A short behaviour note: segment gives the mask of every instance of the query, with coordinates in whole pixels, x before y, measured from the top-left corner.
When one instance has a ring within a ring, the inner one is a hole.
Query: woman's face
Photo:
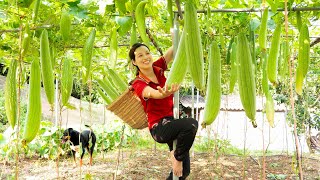
[[[137,48],[134,53],[135,55],[135,60],[133,60],[133,64],[139,67],[139,69],[146,69],[152,67],[152,55],[149,50],[146,46],[141,46]]]

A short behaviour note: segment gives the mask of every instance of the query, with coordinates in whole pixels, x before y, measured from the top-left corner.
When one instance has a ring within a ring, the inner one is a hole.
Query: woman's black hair
[[[148,49],[149,50],[150,50],[148,46],[142,43],[136,43],[134,44],[133,44],[129,52],[130,61],[131,60],[135,60],[135,50],[140,47],[143,46],[147,47]]]

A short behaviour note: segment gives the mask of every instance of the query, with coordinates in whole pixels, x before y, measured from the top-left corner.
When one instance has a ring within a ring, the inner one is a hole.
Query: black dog
[[[73,128],[69,128],[65,130],[62,137],[61,136],[62,142],[63,143],[69,141],[72,150],[74,162],[76,163],[75,156],[76,151],[76,147],[80,145],[79,140],[79,135],[80,137],[80,141],[82,145],[82,152],[80,162],[80,166],[82,166],[82,161],[85,151],[86,148],[90,156],[90,165],[92,165],[92,156],[96,141],[96,137],[92,130],[85,130],[81,132],[81,135],[78,131],[71,129]]]

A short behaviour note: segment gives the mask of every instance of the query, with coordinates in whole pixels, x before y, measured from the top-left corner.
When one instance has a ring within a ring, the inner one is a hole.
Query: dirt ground
[[[53,160],[41,159],[37,157],[30,159],[20,157],[19,167],[19,180],[47,180],[60,179],[64,180],[83,179],[108,180],[145,180],[143,179],[161,180],[166,179],[170,171],[170,167],[169,152],[162,150],[156,151],[152,149],[136,150],[125,150],[120,153],[119,166],[117,166],[118,162],[118,151],[108,152],[104,154],[94,154],[93,163],[92,167],[88,165],[89,159],[86,153],[84,160],[85,165],[81,168],[78,166],[74,166],[73,161],[71,157],[64,157],[60,158],[59,163]],[[191,160],[191,173],[188,178],[190,180],[203,180],[226,179],[235,180],[242,179],[250,179],[254,180],[261,179],[262,170],[262,157],[250,156],[244,157],[233,155],[228,155],[216,157],[213,153],[195,153]],[[293,156],[282,155],[266,156],[266,173],[267,179],[299,179],[293,167],[295,166]],[[320,155],[303,155],[303,174],[305,180],[320,180]],[[15,179],[11,177],[15,174],[15,161],[0,160],[0,180]],[[62,118],[69,120],[68,125],[71,127],[79,127],[79,112],[69,112],[68,118]],[[97,106],[94,115],[95,123],[103,122],[102,113],[104,106]],[[50,115],[49,109],[44,94],[42,94],[43,100],[43,114]],[[72,103],[78,108],[78,100],[73,98]],[[0,90],[1,87],[3,78],[0,75]],[[108,119],[112,119],[111,115]]]
[[[91,167],[87,164],[89,160],[88,155],[85,156],[84,161],[85,165],[81,169],[73,166],[73,162],[71,158],[61,158],[59,162],[59,168],[57,168],[57,162],[48,160],[35,158],[31,159],[20,159],[19,168],[19,179],[26,179],[30,180],[43,179],[47,180],[58,179],[57,169],[59,172],[59,179],[130,179],[134,180],[147,179],[165,179],[170,169],[170,162],[168,152],[161,150],[155,151],[151,150],[129,151],[121,151],[119,161],[118,171],[115,178],[115,174],[117,167],[118,151],[109,152],[102,156],[102,154],[95,154],[93,164]],[[195,153],[191,161],[191,173],[188,179],[241,179],[260,179],[262,157],[257,157],[249,156],[245,158],[233,155],[221,156],[217,158],[212,154],[208,153]],[[294,166],[292,157],[284,155],[266,156],[266,171],[267,179],[298,179],[292,167]],[[305,180],[309,180],[320,179],[320,155],[303,156],[303,172]],[[0,175],[0,179],[11,179],[10,176],[14,174],[14,162],[8,162],[2,161],[0,165],[1,170]]]

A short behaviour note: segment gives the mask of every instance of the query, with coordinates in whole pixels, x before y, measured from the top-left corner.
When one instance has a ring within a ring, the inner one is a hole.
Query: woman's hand
[[[179,90],[180,86],[179,84],[172,84],[170,89],[168,85],[165,85],[162,89],[159,85],[157,88],[157,90],[152,88],[149,86],[148,86],[143,90],[142,94],[145,99],[153,98],[154,99],[161,99],[165,98],[169,96],[175,92]]]
[[[159,92],[163,97],[164,98],[169,96],[175,92],[179,90],[180,86],[179,84],[172,84],[170,89],[168,86],[169,85],[165,85],[162,89],[159,85],[157,88]]]

